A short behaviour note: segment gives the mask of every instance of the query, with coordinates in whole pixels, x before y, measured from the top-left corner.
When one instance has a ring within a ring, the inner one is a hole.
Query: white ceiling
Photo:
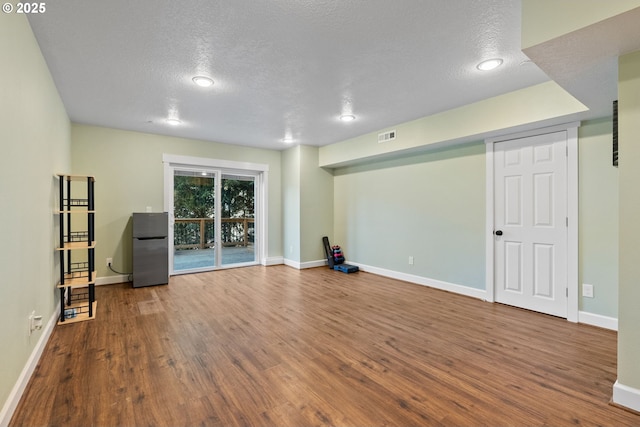
[[[537,66],[529,62],[520,49],[520,1],[507,0],[291,0],[61,0],[47,3],[47,13],[28,17],[72,122],[273,149],[288,148],[281,140],[289,134],[297,144],[326,145],[549,80]],[[481,60],[501,56],[505,65],[491,72],[480,72],[475,67]],[[216,81],[211,88],[201,89],[190,80],[197,75],[208,75]],[[358,118],[349,124],[337,120],[342,113],[353,113]],[[164,122],[167,117],[178,117],[183,123],[175,128]]]

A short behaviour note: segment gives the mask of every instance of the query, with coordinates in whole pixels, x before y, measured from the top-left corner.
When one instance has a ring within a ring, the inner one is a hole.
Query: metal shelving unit
[[[95,230],[94,177],[77,175],[57,174],[60,181],[59,190],[59,208],[56,212],[59,217],[59,245],[57,249],[59,253],[60,269],[60,280],[56,287],[60,290],[60,312],[58,324],[65,324],[94,319],[97,303],[95,299],[95,280],[96,276],[95,265]],[[82,223],[86,219],[86,230],[72,230],[72,224]],[[79,185],[72,183],[86,183],[86,190]]]

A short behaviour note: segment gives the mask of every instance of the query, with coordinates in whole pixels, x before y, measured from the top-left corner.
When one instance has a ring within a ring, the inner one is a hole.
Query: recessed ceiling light
[[[349,114],[344,114],[346,115],[341,115],[340,118],[341,121],[348,122],[355,120],[357,118],[353,115]]]
[[[170,119],[166,119],[166,123],[170,125],[175,126],[179,125],[182,123],[179,119],[173,118],[168,118]]]
[[[197,76],[192,79],[194,83],[201,87],[208,87],[213,86],[214,82],[211,78],[204,76]]]
[[[282,142],[288,144],[290,144],[294,142],[293,138],[289,137],[286,137],[282,139]]]
[[[477,65],[477,68],[482,71],[489,71],[494,69],[500,66],[503,62],[503,60],[499,58],[493,58],[495,59],[490,59],[482,62]]]

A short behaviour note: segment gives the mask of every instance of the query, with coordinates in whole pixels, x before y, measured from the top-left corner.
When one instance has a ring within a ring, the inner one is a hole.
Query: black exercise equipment
[[[342,253],[340,246],[336,245],[332,247],[327,236],[324,236],[322,239],[323,244],[325,253],[328,263],[329,268],[334,270],[339,271],[346,273],[351,273],[356,272],[360,269],[356,266],[347,264],[343,264],[345,259]]]

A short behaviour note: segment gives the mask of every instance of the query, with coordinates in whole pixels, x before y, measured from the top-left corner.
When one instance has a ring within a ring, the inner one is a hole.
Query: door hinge
[[[568,297],[568,288],[565,288],[566,292],[566,297]]]
[[[566,217],[566,227],[568,227],[568,217]]]

